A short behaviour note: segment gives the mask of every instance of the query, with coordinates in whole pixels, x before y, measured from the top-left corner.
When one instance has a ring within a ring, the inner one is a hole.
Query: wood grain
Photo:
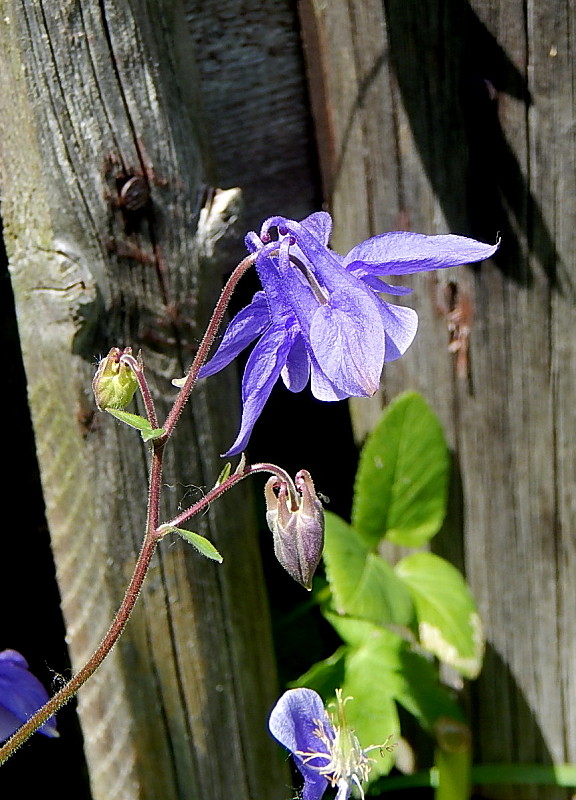
[[[489,644],[484,672],[471,690],[476,762],[556,762],[575,761],[575,566],[575,392],[574,286],[576,275],[574,48],[575,10],[573,4],[494,0],[469,3],[342,0],[330,3],[302,0],[301,8],[312,92],[320,81],[318,147],[328,139],[323,164],[330,208],[335,213],[336,248],[342,252],[362,238],[389,229],[408,229],[432,234],[449,231],[493,242],[500,231],[503,245],[493,262],[435,275],[409,277],[416,294],[406,302],[420,312],[420,334],[407,356],[386,368],[381,396],[352,404],[359,438],[370,428],[384,400],[409,387],[423,392],[442,419],[461,476],[464,518],[437,540],[436,547],[464,568],[481,608]],[[468,368],[462,375],[448,350],[449,332],[438,302],[449,279],[473,309]],[[486,789],[489,797],[542,798],[564,797],[566,793],[543,788]]]
[[[0,18],[0,172],[3,216],[48,519],[73,664],[77,669],[100,641],[130,575],[144,526],[148,453],[136,435],[95,410],[89,388],[97,357],[112,345],[142,347],[146,369],[163,417],[175,392],[169,380],[180,375],[189,363],[228,264],[230,233],[239,215],[238,194],[206,192],[208,151],[198,99],[198,78],[183,7],[177,2],[22,2],[3,0]],[[267,609],[249,490],[238,490],[196,523],[195,530],[212,538],[226,559],[221,567],[202,560],[180,542],[163,542],[122,642],[80,694],[79,707],[94,799],[276,797],[287,784],[280,752],[266,732],[266,717],[277,691]],[[166,459],[166,515],[212,486],[222,466],[218,457],[232,441],[238,400],[233,378],[216,378],[196,392]],[[129,175],[144,175],[152,201],[140,215],[128,215],[118,204],[118,190]]]

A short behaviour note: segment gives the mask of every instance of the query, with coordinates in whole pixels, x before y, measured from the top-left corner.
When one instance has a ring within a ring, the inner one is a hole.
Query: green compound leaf
[[[195,548],[199,552],[206,557],[222,564],[223,558],[211,542],[207,539],[198,534],[187,530],[172,526],[165,526],[163,530],[175,532]]]
[[[363,748],[379,745],[391,744],[399,737],[400,729],[397,707],[394,699],[396,684],[395,656],[396,642],[391,643],[386,631],[381,631],[381,638],[374,640],[368,640],[361,646],[350,651],[346,659],[346,673],[342,691],[343,698],[352,698],[346,705],[346,718]],[[383,747],[380,753],[377,749],[367,754],[374,759],[370,775],[371,780],[388,773],[394,764],[394,752]]]
[[[364,676],[373,684],[381,682],[384,674],[395,701],[401,705],[418,720],[422,727],[432,733],[439,718],[463,721],[462,712],[452,692],[440,683],[436,666],[430,659],[412,650],[410,643],[397,632],[377,627],[370,623],[349,617],[340,617],[327,609],[322,613],[348,646],[345,651],[347,655],[357,651],[368,652],[371,658],[376,658],[380,661],[379,671]],[[344,667],[348,668],[348,658]]]
[[[410,589],[416,609],[420,642],[423,647],[445,663],[449,664],[468,678],[476,678],[481,668],[484,650],[484,637],[480,620],[474,600],[460,572],[450,563],[432,553],[421,552],[407,556],[396,565],[396,573]]]
[[[330,512],[325,512],[325,544],[323,556],[327,575],[333,598],[333,603],[337,612],[373,622],[379,625],[383,625],[391,623],[403,626],[409,625],[414,615],[410,593],[389,564],[378,555],[370,552],[365,543],[345,521]]]
[[[119,409],[107,408],[105,410],[122,422],[140,431],[142,438],[145,442],[161,437],[164,433],[163,428],[153,429],[148,419]]]
[[[316,663],[295,681],[288,684],[288,688],[304,687],[313,689],[319,693],[323,698],[329,697],[334,695],[336,689],[342,686],[344,679],[344,672],[345,658],[348,648],[341,646],[333,655],[322,661]]]
[[[361,454],[356,480],[352,524],[370,547],[375,547],[384,536],[395,544],[411,547],[420,547],[433,537],[439,530],[445,515],[450,468],[449,454],[439,421],[421,396],[412,392],[401,395],[392,402],[367,440]]]
[[[314,665],[291,686],[306,686],[319,692],[323,698],[333,696],[335,689],[341,686],[344,697],[354,698],[346,706],[346,713],[349,724],[355,731],[363,747],[385,744],[388,737],[392,737],[390,745],[399,734],[398,704],[418,720],[421,726],[435,736],[446,726],[465,729],[462,712],[453,693],[439,682],[437,669],[434,662],[411,649],[409,642],[395,632],[362,620],[341,616],[324,608],[324,616],[346,643],[329,658]],[[388,773],[394,758],[394,752],[389,753],[385,748],[381,754],[376,750],[369,754],[377,760],[371,775],[371,780]]]
[[[337,614],[331,607],[323,607],[322,614],[344,642],[351,647],[357,647],[363,644],[367,640],[380,636],[381,630],[385,630],[371,622],[351,616]]]

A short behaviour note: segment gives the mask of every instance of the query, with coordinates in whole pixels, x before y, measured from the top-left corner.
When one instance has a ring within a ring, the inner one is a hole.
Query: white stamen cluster
[[[374,749],[381,749],[380,745],[372,746],[363,750],[354,732],[348,725],[345,718],[344,705],[350,698],[342,699],[342,690],[336,689],[336,709],[332,719],[334,731],[334,737],[330,736],[322,723],[318,722],[314,733],[326,747],[328,752],[296,752],[307,764],[315,758],[328,760],[325,765],[316,767],[312,765],[320,774],[328,780],[333,787],[337,786],[339,790],[337,800],[347,798],[353,785],[358,788],[361,798],[365,798],[362,783],[368,780],[373,760],[365,754]]]

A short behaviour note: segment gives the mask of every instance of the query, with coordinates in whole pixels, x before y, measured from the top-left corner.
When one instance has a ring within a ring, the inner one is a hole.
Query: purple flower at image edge
[[[28,665],[23,656],[16,651],[8,649],[0,652],[0,741],[6,740],[39,709],[48,701],[49,697],[45,689],[38,679],[29,672]],[[51,717],[38,730],[45,735],[51,737],[58,737],[56,726],[55,717]]]
[[[302,800],[320,800],[329,785],[337,788],[336,800],[347,800],[354,786],[364,798],[363,784],[369,777],[372,761],[367,755],[369,751],[382,748],[387,745],[375,745],[363,750],[352,729],[347,725],[344,710],[345,703],[340,690],[336,691],[335,723],[331,721],[318,694],[311,689],[299,688],[286,691],[272,710],[269,720],[269,730],[276,739],[290,751],[303,777]]]
[[[251,302],[232,319],[215,354],[201,369],[199,377],[207,377],[222,370],[243,350],[257,340],[247,362],[242,381],[242,421],[237,438],[225,455],[235,455],[245,448],[253,428],[276,382],[280,377],[291,392],[301,392],[310,381],[312,393],[318,400],[335,401],[354,396],[372,396],[378,388],[384,364],[404,355],[416,335],[418,317],[413,309],[385,302],[379,293],[401,296],[411,293],[410,288],[388,284],[382,278],[445,268],[482,261],[493,255],[499,247],[456,235],[429,236],[407,232],[383,233],[359,244],[343,257],[328,248],[332,222],[328,212],[316,212],[300,222],[277,216],[264,221],[259,235],[251,231],[246,238],[247,249],[256,255],[255,264],[263,289],[255,294]],[[277,239],[271,236],[271,230],[277,230]]]

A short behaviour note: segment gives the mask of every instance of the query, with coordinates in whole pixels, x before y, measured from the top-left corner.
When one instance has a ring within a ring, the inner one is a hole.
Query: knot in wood
[[[128,211],[135,212],[142,210],[148,204],[150,197],[150,193],[148,183],[143,176],[133,176],[124,182],[120,190],[119,194],[121,206]]]

